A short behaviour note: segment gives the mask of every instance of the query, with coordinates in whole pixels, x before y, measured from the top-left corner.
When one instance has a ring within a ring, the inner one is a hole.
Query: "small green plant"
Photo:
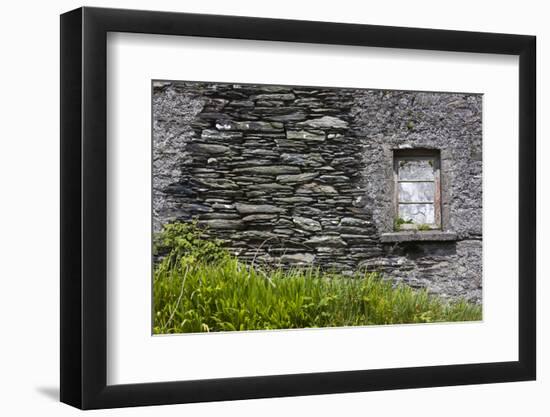
[[[431,230],[431,226],[428,224],[420,224],[417,226],[417,230],[422,231],[427,231]]]
[[[406,220],[400,217],[398,217],[394,219],[394,230],[396,231],[400,231],[402,227],[403,224],[413,224],[413,220],[409,219]]]
[[[203,236],[206,230],[199,227],[197,221],[185,223],[179,222],[165,224],[161,232],[156,235],[153,244],[153,251],[154,255],[162,257],[164,263],[168,266],[172,265],[176,262],[184,262],[187,264],[193,264],[199,262],[219,262],[229,257],[228,251],[222,247],[221,241],[214,239],[207,239]]]

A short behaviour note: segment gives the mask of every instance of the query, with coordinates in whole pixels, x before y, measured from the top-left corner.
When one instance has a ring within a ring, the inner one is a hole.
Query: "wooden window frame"
[[[393,195],[394,219],[397,219],[399,215],[399,189],[398,185],[400,181],[399,178],[399,162],[403,160],[424,160],[428,159],[433,160],[434,176],[434,186],[435,184],[433,207],[434,205],[434,223],[428,225],[431,230],[443,230],[442,219],[442,209],[441,170],[441,158],[439,149],[432,149],[415,148],[411,149],[393,149]],[[419,230],[417,224],[404,224],[400,226],[400,230],[411,230],[415,231]],[[415,181],[406,181],[410,183]]]

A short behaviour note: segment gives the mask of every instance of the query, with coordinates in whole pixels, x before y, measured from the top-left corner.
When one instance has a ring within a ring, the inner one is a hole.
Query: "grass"
[[[400,231],[403,224],[413,224],[413,220],[409,219],[406,220],[400,217],[398,217],[394,219],[394,230],[396,231]]]
[[[200,242],[200,232],[195,226],[186,226],[184,244],[172,249],[155,268],[153,284],[154,304],[154,334],[250,330],[282,329],[416,323],[481,320],[481,307],[461,301],[450,303],[403,285],[395,287],[375,273],[365,273],[350,277],[323,272],[314,268],[286,270],[276,269],[268,271],[247,265],[226,253],[221,256],[218,244],[210,245],[216,255],[207,262],[199,260],[209,258],[204,254],[199,258],[193,253],[194,247],[188,245],[188,241]],[[159,242],[174,242],[172,238],[166,239],[161,238]]]

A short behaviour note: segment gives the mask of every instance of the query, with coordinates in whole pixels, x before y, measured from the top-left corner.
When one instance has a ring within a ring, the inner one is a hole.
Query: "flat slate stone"
[[[235,213],[217,212],[212,212],[214,213],[206,213],[200,214],[200,220],[212,220],[231,219],[236,220],[240,219],[240,215],[239,215]]]
[[[237,203],[235,206],[237,211],[242,214],[268,213],[282,213],[286,211],[279,207],[272,205],[263,204],[259,205],[249,204],[245,204]]]
[[[189,143],[187,146],[187,150],[192,152],[210,154],[222,154],[230,151],[229,147],[222,145],[215,144],[193,143]]]
[[[207,188],[222,189],[238,189],[239,187],[236,183],[230,180],[226,179],[197,179],[196,181],[202,186],[209,187]]]
[[[258,156],[273,157],[277,157],[278,155],[277,153],[272,150],[268,149],[264,149],[259,148],[255,149],[247,149],[243,152],[243,156]]]
[[[291,175],[283,175],[277,176],[277,181],[283,183],[297,183],[310,181],[319,175],[318,173],[301,173],[303,174]]]
[[[432,231],[402,231],[398,232],[386,233],[381,234],[380,239],[382,243],[401,242],[430,241],[457,241],[457,233],[450,231],[442,231],[434,230]]]
[[[261,184],[257,184],[251,185],[247,188],[251,190],[270,191],[287,191],[291,192],[293,190],[292,187],[283,185],[276,183],[265,183]]]
[[[323,158],[319,153],[311,153],[307,154],[301,153],[284,153],[280,155],[280,157],[282,162],[289,164],[304,166],[321,166],[326,162]]]
[[[350,157],[340,157],[342,158],[337,158],[333,159],[332,164],[338,166],[338,165],[343,166],[353,166],[358,164],[358,162],[356,158]]]
[[[308,244],[319,246],[328,247],[336,247],[347,246],[344,240],[343,240],[338,236],[315,236],[303,243]]]
[[[274,93],[270,94],[261,94],[255,95],[250,98],[253,100],[284,100],[282,101],[290,100],[294,100],[295,98],[294,94],[290,93]]]
[[[303,122],[298,123],[298,127],[303,127],[323,129],[344,129],[348,128],[348,123],[345,121],[336,117],[330,116],[323,116],[323,117],[316,119],[307,120]]]
[[[337,194],[337,190],[333,187],[329,185],[325,185],[313,183],[308,183],[310,184],[305,184],[298,188],[296,192],[299,193],[304,193],[309,194],[307,193],[329,194]]]
[[[275,132],[283,130],[283,124],[279,122],[272,122],[250,121],[220,121],[216,124],[216,128],[221,131],[250,131],[271,132]]]
[[[365,220],[352,217],[344,217],[340,220],[339,225],[341,226],[345,226],[358,227],[368,225],[371,223]]]
[[[232,210],[235,208],[234,204],[227,204],[216,202],[214,202],[211,207],[216,210]]]
[[[299,227],[305,230],[310,231],[318,231],[322,230],[322,228],[321,224],[317,221],[309,218],[297,216],[296,216],[294,217],[293,218],[293,222]]]
[[[254,92],[271,93],[287,93],[292,91],[289,87],[272,85],[258,85],[253,87]],[[235,84],[234,87],[235,89],[246,88],[250,88],[248,85],[242,86],[238,84]]]
[[[227,140],[238,139],[242,138],[243,134],[242,132],[225,131],[221,131],[212,129],[203,129],[201,135],[201,139],[212,140]]]
[[[351,179],[349,177],[341,175],[322,175],[319,179],[320,181],[328,183],[338,183],[347,182]]]
[[[238,173],[265,175],[271,175],[294,174],[300,174],[300,169],[294,166],[278,165],[270,165],[266,166],[260,166],[240,168],[233,170]]]
[[[312,215],[317,216],[322,215],[323,211],[317,208],[308,206],[306,207],[297,207],[294,211],[295,214],[301,214],[302,216],[300,217],[304,217],[303,215]]]
[[[308,253],[297,253],[293,254],[286,254],[280,257],[281,261],[282,262],[287,263],[310,264],[315,260],[315,255]]]
[[[278,216],[275,214],[252,214],[254,215],[249,215],[242,218],[243,222],[267,221],[277,219]]]
[[[213,229],[232,229],[232,230],[241,228],[243,224],[241,220],[221,219],[214,219],[210,220],[201,220],[199,223]]]
[[[277,202],[289,204],[302,204],[309,203],[315,200],[311,199],[313,198],[297,196],[293,196],[291,197],[276,197],[273,199]]]
[[[325,141],[326,137],[324,132],[311,132],[304,130],[295,131],[291,130],[287,130],[286,135],[287,139],[301,140],[312,141]]]
[[[234,238],[239,240],[243,238],[248,239],[258,239],[265,240],[279,237],[277,235],[273,233],[268,231],[254,230],[247,230],[245,231],[239,232],[238,234],[234,235]]]
[[[239,107],[252,107],[254,106],[254,102],[249,100],[234,100],[229,103],[230,106]]]

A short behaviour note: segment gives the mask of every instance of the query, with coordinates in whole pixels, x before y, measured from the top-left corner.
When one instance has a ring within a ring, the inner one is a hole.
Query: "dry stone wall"
[[[189,82],[153,82],[153,218],[155,231],[169,221],[196,219],[207,228],[210,235],[224,240],[229,249],[245,261],[275,265],[313,265],[349,273],[362,267],[383,272],[393,279],[449,297],[465,297],[478,303],[481,299],[481,95],[423,93],[369,90]],[[448,242],[381,243],[380,235],[393,230],[392,191],[392,151],[404,147],[428,147],[440,150],[443,188],[443,227],[457,232],[457,240]]]

